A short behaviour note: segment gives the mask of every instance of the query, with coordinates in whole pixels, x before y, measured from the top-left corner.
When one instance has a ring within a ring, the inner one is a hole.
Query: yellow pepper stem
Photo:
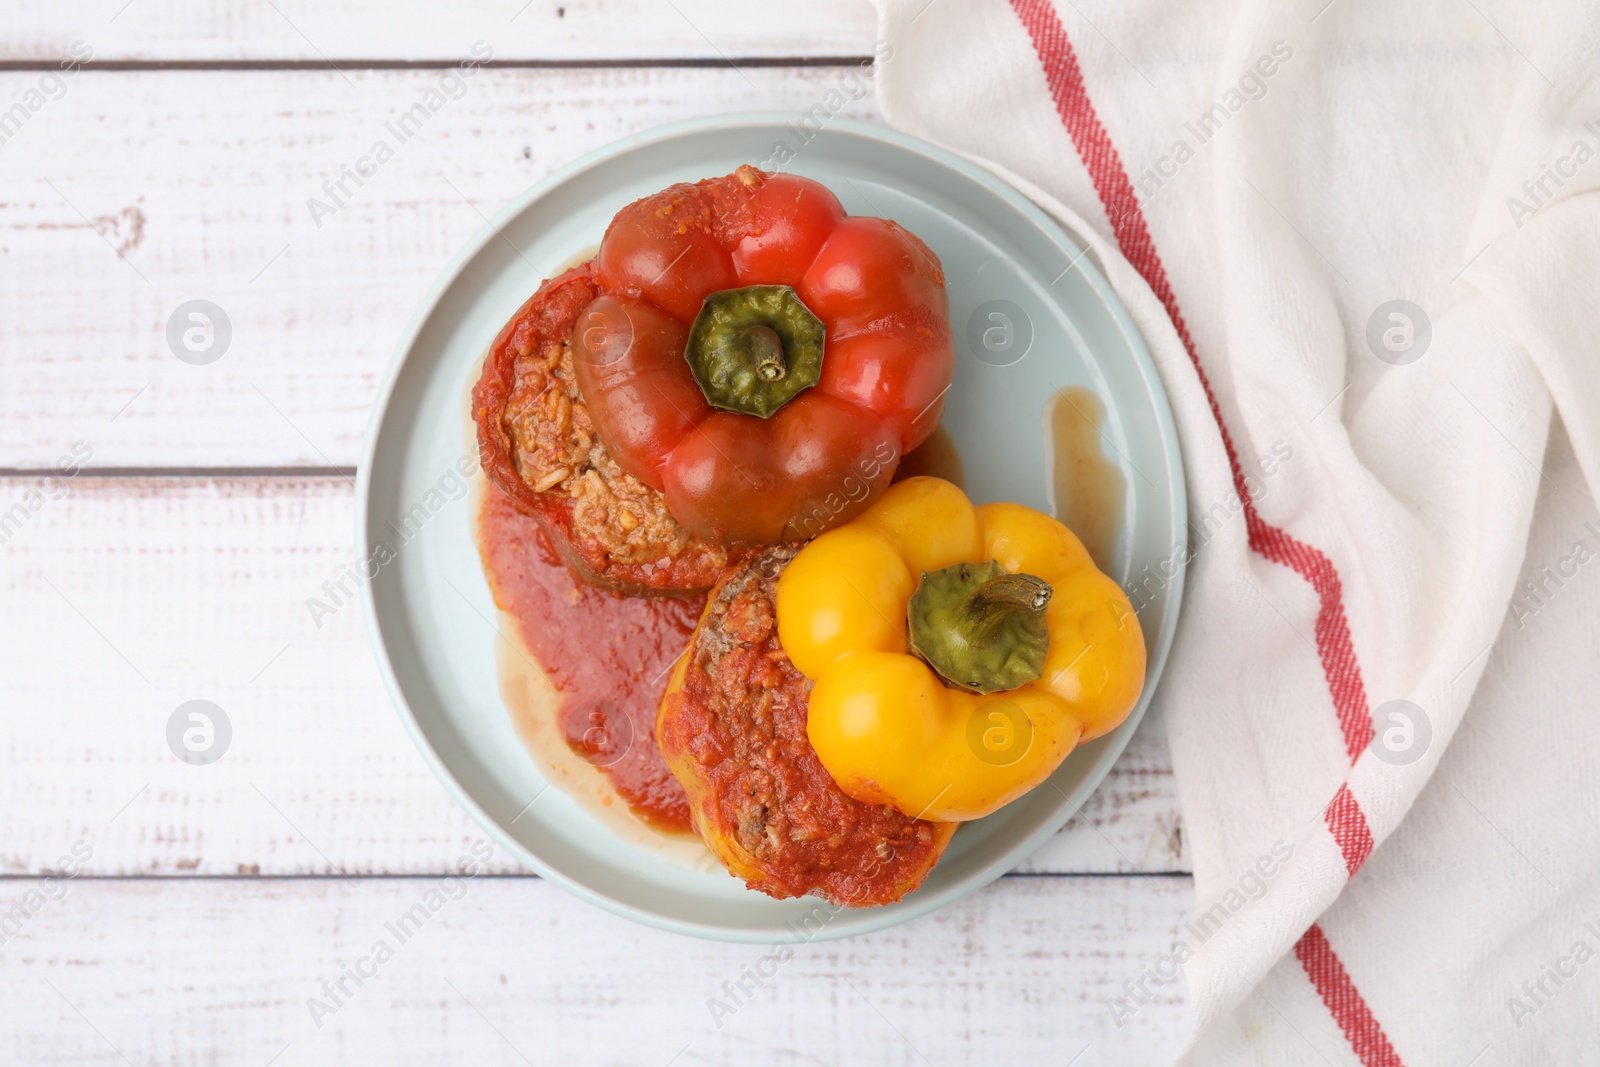
[[[983,627],[986,633],[999,628],[1009,614],[1019,610],[1025,610],[1036,613],[1044,610],[1052,594],[1052,588],[1047,582],[1033,575],[1002,573],[983,582],[968,597],[967,608],[976,625]]]
[[[951,685],[983,694],[1012,689],[1039,679],[1050,644],[1045,611],[1052,594],[1051,585],[1034,575],[1006,573],[996,561],[964,563],[925,573],[907,605],[908,639],[911,649]]]

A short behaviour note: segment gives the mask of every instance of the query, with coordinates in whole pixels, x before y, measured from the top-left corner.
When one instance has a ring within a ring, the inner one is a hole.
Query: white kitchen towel
[[[1156,703],[1169,735],[1195,876],[1196,910],[1174,947],[1106,997],[1104,1027],[1139,1026],[1139,1009],[1184,974],[1194,1017],[1186,1063],[1474,1065],[1600,1063],[1600,561],[1600,195],[1600,9],[1582,3],[1168,0],[879,0],[878,99],[890,124],[968,155],[1011,179],[1081,236],[1132,312],[1156,358],[1174,408],[1189,477],[1191,563],[1178,638]]]

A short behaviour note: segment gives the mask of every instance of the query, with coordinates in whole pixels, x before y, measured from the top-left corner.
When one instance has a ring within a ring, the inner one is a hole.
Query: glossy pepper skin
[[[847,215],[830,190],[810,179],[743,167],[726,177],[669,188],[619,211],[604,236],[594,264],[601,293],[581,314],[572,338],[576,376],[599,435],[622,469],[664,493],[669,510],[686,529],[710,542],[761,543],[809,538],[856,515],[888,486],[900,457],[926,439],[938,423],[955,365],[944,280],[937,258],[919,239],[888,219]],[[685,356],[691,329],[709,295],[754,286],[788,286],[825,330],[817,384],[803,389],[765,417],[712,406]]]
[[[863,515],[807,544],[783,573],[776,594],[780,642],[798,669],[813,681],[807,727],[812,746],[841,789],[866,803],[889,803],[906,814],[938,821],[964,821],[988,815],[1041,783],[1078,744],[1110,732],[1130,714],[1144,685],[1146,654],[1142,632],[1126,596],[1114,581],[1096,569],[1081,541],[1059,521],[1018,504],[972,505],[958,488],[939,479],[917,476],[896,484]],[[1052,587],[1045,613],[1049,641],[1040,677],[1021,686],[984,695],[948,686],[928,664],[907,650],[907,606],[922,574],[962,563],[994,560],[1009,574],[1032,574]]]

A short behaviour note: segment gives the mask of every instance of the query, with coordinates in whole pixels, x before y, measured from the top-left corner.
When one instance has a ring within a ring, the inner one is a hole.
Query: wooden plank
[[[929,1063],[1147,1064],[1171,1061],[1182,1036],[1182,984],[1148,986],[1158,997],[1118,1027],[1108,1003],[1171,950],[1190,898],[1189,879],[1009,878],[921,920],[874,935],[841,941],[756,946],[709,943],[654,931],[599,911],[540,880],[479,878],[443,884],[428,880],[70,881],[0,948],[0,1047],[7,1062],[87,1065],[236,1063],[254,1065],[477,1063],[773,1064],[782,1063],[924,1067]],[[421,905],[403,943],[389,927]]]
[[[477,39],[490,43],[497,59],[555,61],[610,59],[710,59],[760,57],[858,56],[870,54],[875,31],[875,16],[868,0],[810,0],[805,4],[716,0],[461,0],[446,5],[419,0],[354,0],[334,5],[305,0],[26,0],[8,5],[5,26],[0,31],[0,58],[7,60],[50,59],[67,55],[77,40],[91,44],[96,61],[272,61],[451,60],[466,53]]]
[[[353,560],[353,489],[340,478],[99,478],[82,475],[70,480],[0,478],[0,592],[8,608],[0,625],[0,674],[7,678],[6,715],[0,717],[0,873],[47,872],[80,837],[92,843],[95,874],[415,874],[444,871],[478,833],[426,767],[402,728],[377,677],[359,609],[352,604],[317,622],[306,605]],[[1149,724],[1081,815],[1024,868],[1036,872],[1187,871],[1172,777],[1160,731]],[[179,762],[166,744],[167,721],[179,705],[195,698],[215,702],[232,722],[232,743],[221,761],[200,768]]]
[[[871,119],[874,105],[853,68],[481,70],[358,188],[345,180],[349,198],[335,215],[312,217],[307,203],[386,137],[388,123],[440,84],[439,70],[369,71],[343,76],[325,71],[82,73],[15,130],[0,152],[0,343],[7,378],[0,396],[0,469],[46,469],[77,440],[89,444],[97,467],[348,466],[356,463],[372,397],[396,341],[441,269],[504,203],[544,175],[597,147],[655,125],[736,108],[807,111],[844,86],[859,99],[834,98],[842,115]],[[167,327],[181,303],[212,300],[231,322],[231,343],[215,362],[198,366],[178,360]],[[38,85],[41,74],[0,73],[0,101]]]

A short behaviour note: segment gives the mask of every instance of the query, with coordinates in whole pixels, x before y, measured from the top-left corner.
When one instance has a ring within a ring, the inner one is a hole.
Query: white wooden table
[[[808,110],[871,54],[875,16],[858,0],[755,6],[730,0],[347,0],[12,0],[0,27],[0,385],[0,636],[0,1061],[33,1064],[758,1064],[1159,1063],[1171,1058],[1183,1024],[1181,985],[1149,986],[1158,998],[1118,1027],[1107,1002],[1169,949],[1192,896],[1173,782],[1158,721],[1149,721],[1094,801],[1041,853],[1000,882],[937,914],[868,938],[802,946],[721,1020],[709,1009],[771,950],[700,942],[639,927],[571,898],[498,854],[480,877],[325,1014],[311,1010],[399,916],[428,894],[482,836],[423,765],[380,687],[357,608],[315,623],[305,604],[353,558],[353,470],[376,383],[412,310],[446,260],[509,198],[579,153],[659,123],[730,109]],[[307,206],[481,40],[494,59],[330,215],[314,219]],[[168,717],[191,698],[215,701],[233,726],[225,756],[206,767],[181,764],[167,747]],[[207,366],[179,361],[165,337],[172,310],[197,297],[224,308],[233,332],[227,352]],[[59,82],[60,62],[88,49],[93,59]],[[70,479],[52,473],[77,450],[88,466]],[[877,117],[869,97],[848,113]]]

